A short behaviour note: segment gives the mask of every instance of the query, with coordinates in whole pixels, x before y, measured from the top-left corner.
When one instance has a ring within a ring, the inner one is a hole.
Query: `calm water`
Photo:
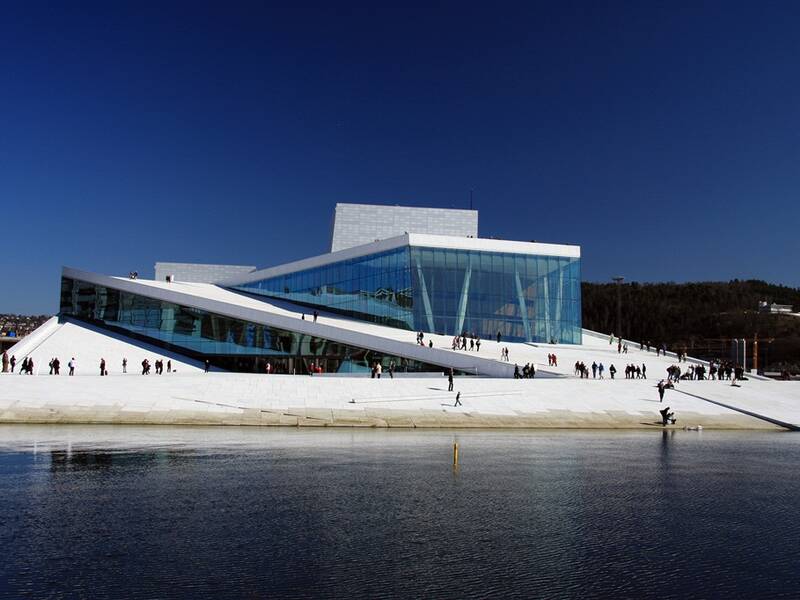
[[[213,428],[32,427],[0,427],[0,596],[45,598],[396,597],[452,598],[481,597],[719,597],[798,597],[800,593],[800,554],[798,533],[800,435],[787,433],[653,432],[455,432],[312,430]],[[451,464],[454,438],[461,444],[461,466],[455,472]]]

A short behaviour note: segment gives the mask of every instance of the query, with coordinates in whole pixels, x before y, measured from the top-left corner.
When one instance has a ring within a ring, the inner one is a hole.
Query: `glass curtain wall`
[[[62,278],[60,315],[77,318],[201,360],[208,358],[213,365],[232,371],[264,372],[268,361],[276,373],[306,373],[317,368],[326,373],[336,372],[343,373],[368,372],[375,362],[380,362],[385,371],[393,361],[397,372],[441,372],[443,367],[363,349],[308,335],[249,322],[77,280]]]
[[[413,311],[416,328],[453,335],[465,332],[494,340],[499,332],[504,340],[573,343],[581,343],[580,258],[540,256],[434,248],[411,247],[410,254],[413,295]]]
[[[296,303],[340,313],[364,320],[404,329],[414,329],[412,306],[411,275],[409,268],[409,247],[405,247],[355,258],[237,286],[232,289],[288,300]]]
[[[233,288],[339,312],[357,318],[404,329],[427,331],[450,335],[466,332],[494,340],[499,332],[504,340],[570,343],[581,343],[580,258],[573,258],[421,247],[405,247],[399,249],[352,259],[238,286]]]

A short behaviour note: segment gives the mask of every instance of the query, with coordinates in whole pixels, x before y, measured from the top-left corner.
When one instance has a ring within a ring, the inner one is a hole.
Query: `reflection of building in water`
[[[50,470],[55,472],[60,471],[91,470],[99,470],[129,466],[138,469],[152,467],[192,453],[185,450],[151,450],[139,452],[119,452],[99,450],[60,450],[50,450]]]

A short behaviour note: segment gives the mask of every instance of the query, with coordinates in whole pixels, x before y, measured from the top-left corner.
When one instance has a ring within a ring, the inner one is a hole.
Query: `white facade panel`
[[[155,267],[155,281],[164,281],[168,275],[172,275],[176,281],[199,283],[216,283],[228,279],[245,275],[255,270],[256,266],[227,265],[163,262],[156,262]]]
[[[332,252],[410,233],[430,234],[463,237],[478,237],[478,211],[474,210],[429,208],[339,203],[335,206],[335,212],[331,248]]]

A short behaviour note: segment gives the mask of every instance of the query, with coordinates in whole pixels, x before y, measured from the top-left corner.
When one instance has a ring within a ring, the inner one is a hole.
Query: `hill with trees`
[[[669,349],[686,349],[690,355],[705,358],[730,358],[733,339],[747,338],[748,353],[752,353],[752,342],[757,333],[759,343],[759,357],[762,367],[765,361],[770,370],[788,366],[793,371],[800,370],[800,316],[759,313],[759,301],[791,305],[800,312],[800,289],[771,284],[758,280],[733,280],[729,282],[661,283],[621,283],[622,336],[628,339],[649,341],[654,344],[665,343]],[[585,328],[605,333],[616,332],[617,296],[616,284],[583,282],[582,289],[583,324]]]

